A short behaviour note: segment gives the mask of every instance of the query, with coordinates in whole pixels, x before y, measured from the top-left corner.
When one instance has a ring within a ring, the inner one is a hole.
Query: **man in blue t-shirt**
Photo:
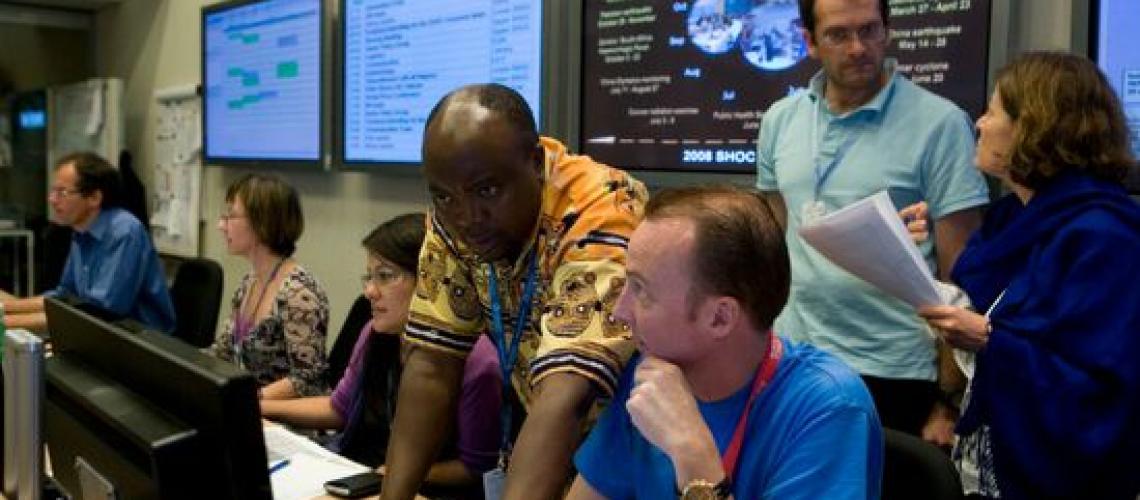
[[[858,376],[837,359],[810,346],[793,344],[772,334],[770,326],[788,298],[790,276],[789,261],[782,230],[771,207],[758,192],[732,187],[668,189],[649,201],[644,220],[629,241],[626,283],[615,308],[614,316],[629,323],[642,357],[634,359],[625,371],[613,401],[574,458],[579,474],[567,498],[658,499],[758,498],[853,499],[879,498],[883,449],[881,429],[871,397]]]
[[[102,158],[92,153],[81,152],[67,155],[57,162],[48,198],[53,214],[53,221],[74,230],[66,263],[58,286],[44,295],[74,297],[114,315],[132,318],[151,328],[168,333],[174,330],[175,314],[162,266],[149,235],[139,220],[118,205],[121,191],[121,178],[117,169]],[[43,296],[18,299],[0,291],[0,299],[3,303],[8,327],[43,331],[47,328]]]

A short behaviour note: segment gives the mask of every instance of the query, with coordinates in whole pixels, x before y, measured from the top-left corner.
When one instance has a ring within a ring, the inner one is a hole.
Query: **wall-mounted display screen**
[[[1140,19],[1140,2],[1133,0],[1100,0],[1096,8],[1095,57],[1100,67],[1120,96],[1131,132],[1134,155],[1140,159],[1140,30],[1137,30],[1136,21]]]
[[[207,162],[278,161],[320,162],[322,154],[322,0],[262,0],[225,3],[204,8],[202,15],[204,130],[204,153]]]
[[[630,169],[749,172],[755,170],[755,142],[762,115],[775,100],[805,88],[820,66],[809,57],[796,0],[628,0],[624,1],[586,0],[584,6],[581,115],[581,151],[607,163]],[[981,114],[986,100],[990,0],[921,1],[895,0],[891,1],[891,45],[887,56],[897,58],[899,71],[917,83],[956,102],[974,117]]]
[[[342,0],[343,34],[343,158],[346,163],[420,163],[423,130],[427,116],[438,100],[451,90],[467,84],[493,82],[511,87],[523,94],[539,121],[542,80],[542,2],[537,0]]]

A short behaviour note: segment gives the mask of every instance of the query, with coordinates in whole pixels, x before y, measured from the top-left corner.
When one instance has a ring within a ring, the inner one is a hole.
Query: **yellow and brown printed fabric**
[[[551,373],[570,372],[589,378],[603,393],[611,396],[622,369],[634,351],[628,326],[614,319],[612,312],[625,280],[625,263],[628,238],[642,218],[647,195],[644,185],[624,172],[596,162],[586,156],[570,155],[562,144],[545,137],[540,140],[546,154],[541,213],[533,238],[516,263],[498,262],[494,265],[500,287],[502,311],[508,346],[515,329],[527,267],[527,257],[534,248],[538,259],[538,285],[511,379],[524,405],[528,404],[532,386]],[[404,339],[418,345],[465,357],[480,336],[492,328],[488,279],[492,267],[460,242],[450,236],[432,213],[420,260],[419,278]]]

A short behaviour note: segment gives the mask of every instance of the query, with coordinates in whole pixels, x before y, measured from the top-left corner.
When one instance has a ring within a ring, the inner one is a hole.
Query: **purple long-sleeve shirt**
[[[500,438],[499,412],[502,394],[501,379],[496,348],[485,334],[479,340],[466,360],[457,417],[457,447],[459,458],[468,469],[477,472],[484,472],[493,468],[497,463]],[[347,367],[331,396],[330,403],[344,422],[349,419],[354,395],[357,391],[364,368],[364,355],[369,335],[382,333],[374,333],[370,321],[363,329],[355,344]]]

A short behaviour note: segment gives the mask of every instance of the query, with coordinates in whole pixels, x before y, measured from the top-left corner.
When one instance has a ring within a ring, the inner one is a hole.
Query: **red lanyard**
[[[778,337],[769,330],[768,334],[770,338],[766,356],[753,381],[751,392],[743,411],[736,425],[734,433],[722,459],[724,470],[730,480],[734,482],[734,473],[742,446],[747,422],[752,406],[758,396],[773,377],[783,353],[783,347]]]

